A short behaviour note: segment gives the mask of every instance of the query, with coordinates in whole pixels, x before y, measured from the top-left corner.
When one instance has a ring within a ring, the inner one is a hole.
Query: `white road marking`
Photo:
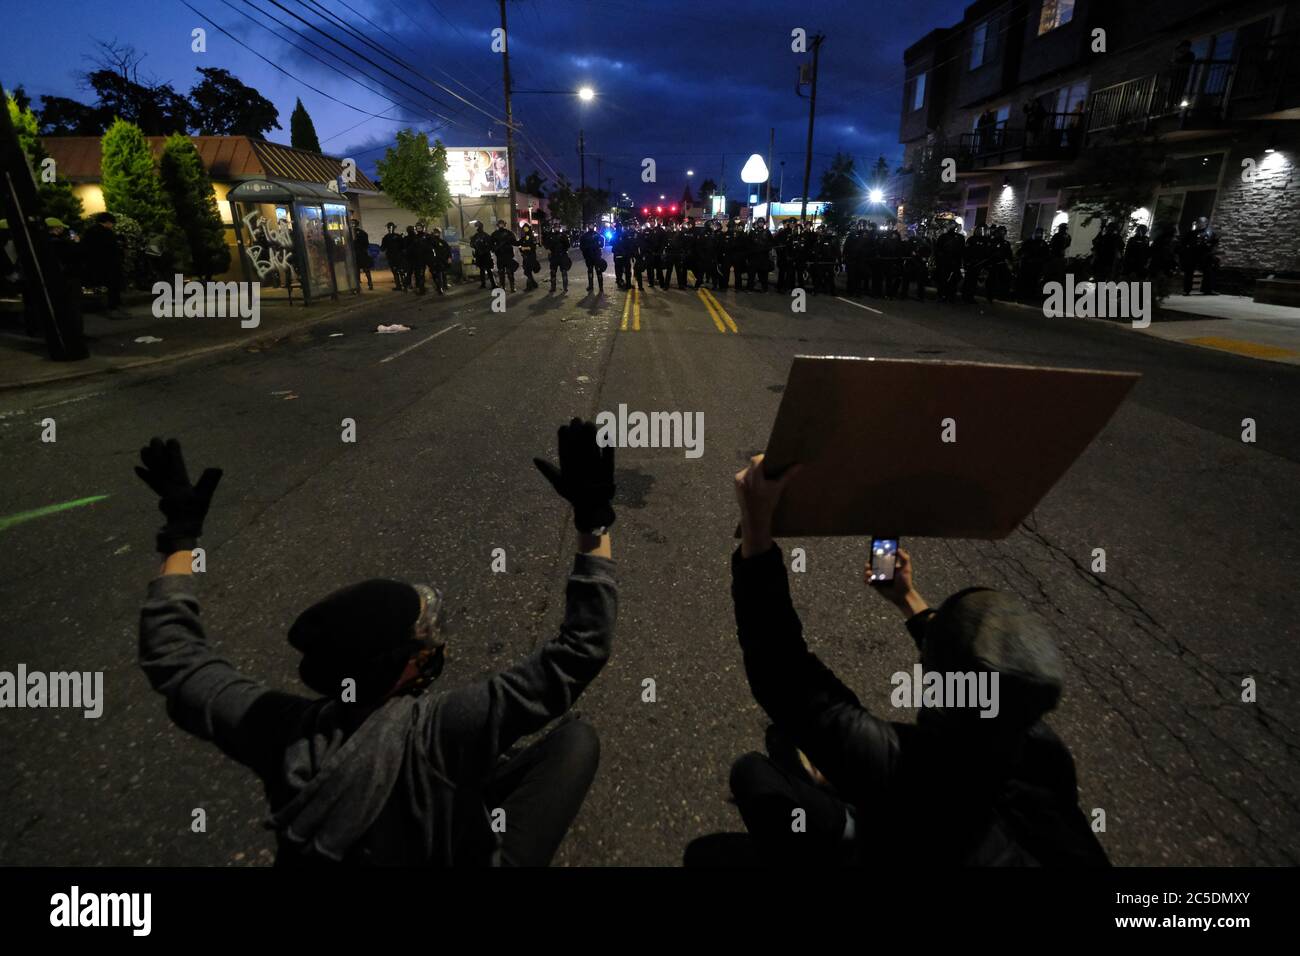
[[[882,311],[866,306],[843,297],[836,296],[837,300],[845,303],[874,313],[880,315],[885,315]]]
[[[436,338],[445,333],[461,327],[461,323],[457,323],[442,329],[430,336],[380,360],[381,364],[391,361]]]

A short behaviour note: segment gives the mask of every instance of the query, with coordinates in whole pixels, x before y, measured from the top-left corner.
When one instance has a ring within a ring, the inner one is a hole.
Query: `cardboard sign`
[[[795,462],[805,466],[789,483],[773,520],[777,536],[874,535],[878,537],[920,536],[993,539],[1006,537],[1027,516],[1105,425],[1140,376],[1135,373],[939,361],[796,356],[766,450],[765,469],[773,476]]]

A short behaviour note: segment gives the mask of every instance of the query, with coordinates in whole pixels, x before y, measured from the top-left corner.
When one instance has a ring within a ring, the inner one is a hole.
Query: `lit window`
[[[914,111],[922,108],[924,102],[926,79],[926,74],[923,73],[913,78],[912,83],[913,88],[910,103],[910,109]]]
[[[970,61],[969,70],[975,70],[984,64],[986,58],[988,33],[988,22],[978,25],[972,32]]]
[[[1041,36],[1071,21],[1076,0],[1043,0],[1038,31],[1038,35]]]

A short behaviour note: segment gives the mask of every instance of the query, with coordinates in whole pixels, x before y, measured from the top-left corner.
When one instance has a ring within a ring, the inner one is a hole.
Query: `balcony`
[[[961,135],[958,156],[958,166],[961,171],[1012,169],[1070,160],[1076,156],[1081,145],[1086,116],[1082,111],[1073,113],[1043,114],[1026,121],[1024,126],[1014,128],[1004,121]]]
[[[1095,91],[1090,98],[1087,128],[1088,133],[1120,130],[1134,132],[1153,130],[1157,122],[1174,116],[1177,123],[1164,125],[1183,129],[1212,127],[1224,120],[1236,70],[1236,62],[1221,60],[1198,60],[1179,65]]]

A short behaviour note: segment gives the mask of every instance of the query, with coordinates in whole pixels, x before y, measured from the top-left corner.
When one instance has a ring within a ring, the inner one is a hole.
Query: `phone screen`
[[[891,581],[894,576],[898,543],[897,539],[873,539],[871,547],[871,569],[870,580],[874,582]]]

